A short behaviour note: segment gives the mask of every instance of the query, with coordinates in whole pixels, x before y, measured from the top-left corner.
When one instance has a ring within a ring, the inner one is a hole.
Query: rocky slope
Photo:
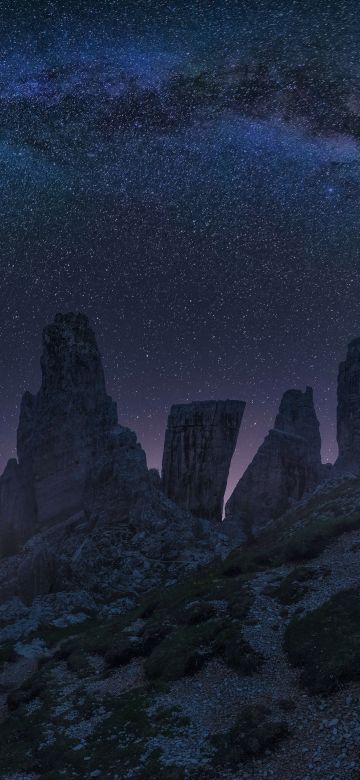
[[[55,321],[44,329],[41,363],[42,375],[41,386],[36,396],[26,392],[22,400],[17,439],[18,459],[9,462],[0,480],[0,604],[14,597],[29,607],[36,597],[59,592],[85,591],[100,604],[109,604],[173,579],[182,571],[191,570],[229,549],[229,540],[205,517],[195,517],[167,498],[161,489],[161,483],[147,467],[145,454],[133,432],[118,424],[116,405],[107,394],[102,363],[94,334],[84,314],[56,314]],[[244,404],[236,402],[220,402],[211,405],[220,411],[215,418],[216,467],[221,473],[220,492],[215,490],[216,500],[221,501]],[[192,483],[192,497],[205,495],[206,470],[200,468],[205,453],[194,446],[189,456],[197,476]]]
[[[3,722],[0,731],[2,766],[0,777],[6,780],[70,777],[92,778],[200,780],[262,778],[281,780],[355,780],[360,775],[360,642],[358,629],[360,614],[360,480],[355,478],[338,480],[321,487],[251,545],[240,547],[225,558],[165,589],[156,589],[126,606],[120,614],[104,606],[103,611],[83,594],[70,598],[61,619],[56,615],[56,596],[47,596],[47,620],[33,627],[38,603],[22,613],[19,603],[0,611],[3,670],[1,678]]]
[[[219,517],[226,477],[243,410],[242,402],[224,402],[176,407],[170,417],[162,483],[157,473],[147,468],[145,455],[134,433],[118,424],[115,406],[106,393],[100,356],[88,321],[81,315],[59,315],[44,333],[41,388],[36,396],[24,395],[18,434],[18,461],[10,461],[0,481],[0,776],[1,780],[56,780],[64,778],[123,780],[360,780],[360,499],[359,458],[356,444],[359,398],[357,341],[352,343],[339,379],[339,461],[334,471],[321,466],[319,429],[310,388],[285,392],[274,427],[240,483],[247,501],[236,491],[230,502],[239,502],[223,526],[213,521]],[[244,532],[244,518],[253,525],[247,542],[236,547],[222,531],[238,518]],[[180,507],[161,488],[173,489]]]

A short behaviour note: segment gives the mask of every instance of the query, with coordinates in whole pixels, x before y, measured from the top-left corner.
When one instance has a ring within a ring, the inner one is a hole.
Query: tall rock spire
[[[338,378],[337,427],[337,436],[339,455],[335,465],[336,471],[341,472],[352,472],[356,474],[360,473],[360,337],[351,341],[348,346],[346,360],[340,364]]]
[[[274,428],[269,433],[242,477],[239,481],[226,505],[226,519],[237,522],[245,534],[255,534],[271,521],[282,514],[289,506],[290,500],[300,500],[305,493],[314,489],[321,478],[322,471],[320,450],[321,446],[319,426],[314,407],[312,390],[309,386],[304,393],[299,390],[289,390],[283,394]]]
[[[142,492],[149,484],[145,454],[137,442],[135,434],[118,425],[116,405],[106,392],[103,368],[94,333],[89,324],[87,317],[82,314],[56,314],[55,321],[44,329],[41,363],[42,373],[41,387],[35,396],[26,391],[22,400],[17,439],[18,462],[10,461],[0,481],[0,554],[11,552],[33,533],[66,519],[97,502],[100,494],[112,493],[123,516],[138,492]]]
[[[164,493],[180,506],[198,516],[221,522],[224,495],[232,456],[234,451],[245,406],[243,401],[213,401],[197,402],[172,406],[167,425],[163,458],[162,477]]]
[[[81,508],[85,481],[89,463],[103,433],[112,429],[117,423],[116,405],[106,393],[102,364],[95,337],[87,318],[82,314],[57,314],[54,322],[45,328],[43,334],[43,350],[41,359],[42,379],[40,390],[36,396],[26,392],[22,400],[17,439],[19,465],[34,482],[35,498],[38,525],[46,524],[49,520],[59,519]]]

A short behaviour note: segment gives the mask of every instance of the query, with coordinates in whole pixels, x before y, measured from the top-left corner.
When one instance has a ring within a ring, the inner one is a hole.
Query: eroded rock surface
[[[226,523],[233,524],[238,522],[244,535],[256,534],[270,521],[279,516],[288,509],[291,500],[299,500],[306,493],[314,489],[321,479],[323,474],[320,452],[321,445],[319,425],[313,403],[312,389],[308,387],[304,393],[299,390],[289,390],[283,395],[275,422],[275,427],[271,430],[238,483],[226,506]]]
[[[33,480],[37,525],[42,526],[53,520],[64,518],[82,508],[88,470],[94,456],[102,446],[104,433],[111,430],[117,423],[116,405],[106,393],[104,375],[100,356],[94,334],[85,316],[81,314],[59,314],[43,332],[42,375],[42,386],[36,396],[26,392],[22,401],[17,441],[19,465]]]
[[[298,436],[304,439],[306,444],[306,458],[308,462],[320,467],[321,465],[321,441],[319,425],[313,402],[313,391],[311,387],[307,387],[304,393],[297,389],[291,389],[285,392],[281,400],[278,414],[275,420],[274,429],[288,434]]]
[[[35,521],[35,504],[33,486],[32,482],[28,479],[25,471],[18,463],[16,459],[10,459],[3,474],[0,478],[0,556],[13,554],[22,542],[32,533]]]
[[[181,507],[189,511],[195,516],[204,517],[221,522],[223,502],[231,460],[234,451],[245,406],[245,402],[228,400],[174,405],[171,409],[166,430],[162,474],[164,493]]]
[[[46,594],[83,588],[95,593],[101,603],[110,603],[129,591],[153,587],[166,576],[175,577],[182,571],[195,568],[226,547],[225,536],[215,532],[208,520],[201,521],[174,505],[160,489],[159,476],[148,471],[145,454],[133,432],[118,424],[116,405],[107,394],[101,360],[94,334],[84,314],[57,314],[53,323],[43,331],[42,385],[36,396],[26,392],[22,401],[18,435],[18,461],[10,461],[0,479],[0,579],[0,604],[14,597],[29,605],[33,600]],[[232,417],[229,410],[223,419],[222,435],[230,452],[235,442]],[[208,435],[215,436],[215,444],[224,447],[218,428],[209,426]]]

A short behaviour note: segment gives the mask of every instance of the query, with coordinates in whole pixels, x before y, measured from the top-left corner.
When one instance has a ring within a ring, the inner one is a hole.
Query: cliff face
[[[307,387],[304,393],[299,390],[293,389],[286,391],[281,400],[278,414],[275,420],[274,429],[288,434],[301,437],[306,443],[306,458],[308,462],[320,467],[321,465],[321,440],[318,420],[316,414],[313,401],[313,391],[311,387]]]
[[[17,440],[19,466],[33,483],[37,525],[41,526],[56,519],[62,519],[82,507],[85,482],[90,462],[99,447],[104,433],[112,429],[117,423],[116,407],[106,392],[102,365],[94,334],[85,316],[80,314],[58,314],[51,325],[45,328],[43,335],[42,372],[42,385],[37,395],[25,394],[22,401]]]
[[[208,521],[195,518],[169,501],[160,488],[160,476],[148,471],[145,454],[133,432],[118,424],[116,406],[106,392],[102,363],[94,335],[86,317],[80,314],[59,314],[43,333],[42,384],[36,396],[28,393],[23,396],[18,432],[18,460],[9,461],[0,482],[0,603],[16,596],[29,603],[36,597],[44,594],[85,589],[104,602],[116,598],[133,587],[136,591],[158,585],[160,580],[177,577],[180,569],[189,570],[209,561],[224,543],[224,536],[217,533]],[[211,451],[224,472],[223,463],[219,463],[217,447],[224,448],[223,438],[230,454],[235,442],[234,421],[231,410],[221,417],[223,428],[220,438],[215,415],[215,429],[209,424],[207,435],[212,443]],[[206,461],[201,472],[206,478],[207,468]]]
[[[18,463],[11,461],[0,480],[0,534],[2,550],[12,552],[33,533],[55,523],[64,521],[96,501],[96,482],[92,483],[91,475],[96,469],[116,482],[120,505],[126,503],[128,508],[136,491],[134,483],[148,484],[145,454],[136,440],[135,434],[117,425],[116,405],[106,392],[103,368],[94,334],[84,314],[57,314],[54,322],[43,330],[43,350],[41,359],[42,381],[39,392],[35,395],[26,392],[22,400],[17,439]]]
[[[217,521],[221,521],[224,495],[232,456],[234,451],[245,406],[243,401],[210,401],[176,405],[171,408],[165,438],[162,473],[162,481],[165,494],[176,503],[196,516],[208,518]]]
[[[35,510],[33,484],[27,480],[23,470],[15,459],[11,459],[8,463],[3,474],[0,478],[0,556],[14,553],[24,539],[31,535],[35,521]]]
[[[348,346],[346,360],[340,364],[338,378],[337,430],[337,436],[339,455],[335,465],[338,472],[352,472],[356,474],[360,473],[360,339],[356,338]]]
[[[307,388],[304,394],[298,390],[289,390],[283,396],[275,423],[275,427],[271,430],[238,483],[226,506],[226,520],[238,522],[244,534],[255,534],[270,521],[281,515],[289,506],[291,500],[299,500],[307,492],[313,490],[320,480],[322,472],[320,451],[321,445],[318,422],[313,403],[312,388]]]

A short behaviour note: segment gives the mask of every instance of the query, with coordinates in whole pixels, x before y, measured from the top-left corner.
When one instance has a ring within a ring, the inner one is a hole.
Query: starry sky
[[[100,1],[3,0],[0,12],[0,271],[0,467],[13,455],[20,399],[25,389],[37,390],[40,378],[39,364],[41,329],[59,311],[82,310],[92,319],[103,356],[109,393],[118,401],[119,419],[137,432],[152,466],[160,466],[166,417],[171,403],[210,398],[237,398],[248,401],[229,482],[232,487],[273,423],[281,395],[287,388],[313,385],[322,434],[324,461],[336,458],[335,416],[337,367],[350,339],[360,335],[360,18],[355,0],[238,0],[104,0]]]

